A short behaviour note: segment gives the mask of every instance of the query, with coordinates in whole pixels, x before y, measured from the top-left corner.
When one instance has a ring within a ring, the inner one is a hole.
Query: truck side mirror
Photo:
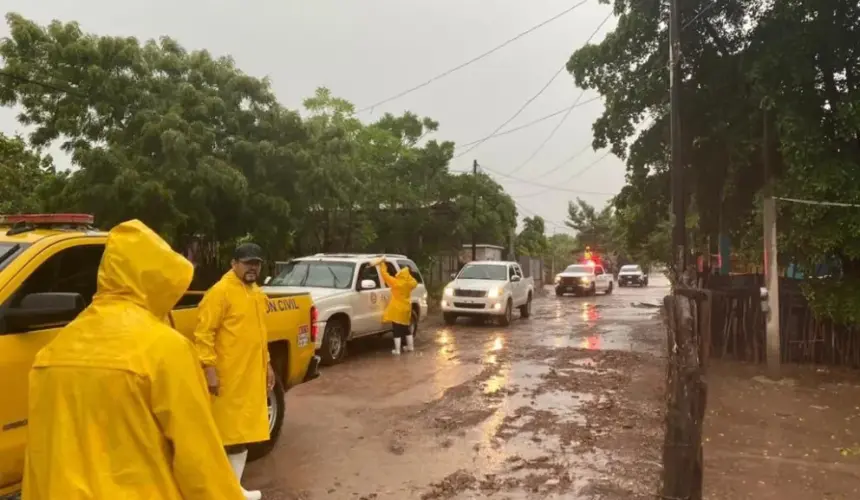
[[[517,282],[521,281],[521,277],[519,275],[515,275],[510,278],[511,283],[512,282]]]
[[[264,285],[268,285],[272,279],[272,277],[271,276],[267,276],[264,280]]]
[[[50,328],[73,320],[85,307],[85,302],[82,295],[78,293],[52,293],[33,293],[24,296],[17,307],[11,307],[7,308],[4,315],[7,323],[7,329],[10,333],[21,332],[42,328]]]
[[[362,290],[370,290],[375,289],[377,288],[376,283],[374,280],[369,279],[365,279],[361,281],[360,285]]]
[[[457,273],[450,273],[450,276],[451,280],[455,280],[457,275]]]

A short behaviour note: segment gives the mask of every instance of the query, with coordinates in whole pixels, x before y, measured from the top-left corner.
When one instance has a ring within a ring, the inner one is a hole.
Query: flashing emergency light
[[[593,260],[589,259],[590,260],[585,261],[585,265],[593,267],[595,266],[595,262]]]

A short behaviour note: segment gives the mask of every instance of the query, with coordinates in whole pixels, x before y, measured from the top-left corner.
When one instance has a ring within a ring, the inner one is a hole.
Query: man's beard
[[[257,274],[252,272],[246,272],[243,276],[243,281],[248,284],[250,284],[255,283],[257,278]]]

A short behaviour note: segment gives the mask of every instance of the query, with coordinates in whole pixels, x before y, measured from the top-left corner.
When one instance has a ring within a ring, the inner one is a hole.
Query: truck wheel
[[[252,444],[248,447],[248,461],[254,461],[266,456],[274,449],[281,432],[285,416],[285,391],[279,376],[275,376],[275,385],[272,391],[269,391],[267,398],[269,429],[270,440]]]
[[[321,353],[322,362],[327,365],[333,365],[339,363],[345,358],[346,354],[348,333],[345,322],[339,319],[327,322],[324,332],[324,336],[322,344]]]
[[[596,294],[596,284],[594,283],[592,283],[588,293],[589,296],[595,296]]]
[[[453,325],[456,323],[457,319],[457,315],[456,315],[452,313],[443,313],[443,319],[446,325]]]
[[[509,326],[512,322],[512,314],[513,304],[511,299],[509,299],[506,304],[505,313],[504,311],[504,316],[501,317],[500,322],[501,326]]]
[[[613,291],[613,282],[610,282],[609,286],[605,292],[605,295],[611,295]]]
[[[561,289],[556,289],[555,292],[556,296],[558,296],[560,297],[564,295],[563,291],[559,290]]]
[[[529,318],[531,315],[532,299],[532,295],[533,294],[529,293],[526,304],[520,307],[520,314],[522,318]]]

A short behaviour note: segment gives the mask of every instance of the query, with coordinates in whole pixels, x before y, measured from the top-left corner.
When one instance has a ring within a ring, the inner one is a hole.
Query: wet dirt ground
[[[349,358],[340,365],[326,368],[320,379],[292,390],[287,397],[287,418],[279,444],[273,454],[247,467],[246,486],[263,489],[265,499],[502,499],[578,499],[651,498],[659,470],[664,385],[663,328],[655,306],[668,291],[668,282],[661,278],[646,288],[620,288],[610,296],[582,297],[548,295],[535,301],[531,319],[516,320],[509,328],[464,321],[450,328],[431,317],[423,323],[415,353],[392,357],[390,337],[351,343]]]
[[[783,366],[781,381],[775,382],[764,376],[765,367],[739,363],[712,360],[708,378],[709,389],[708,410],[704,424],[705,498],[709,500],[783,500],[860,499],[860,376],[857,371],[805,366]]]

